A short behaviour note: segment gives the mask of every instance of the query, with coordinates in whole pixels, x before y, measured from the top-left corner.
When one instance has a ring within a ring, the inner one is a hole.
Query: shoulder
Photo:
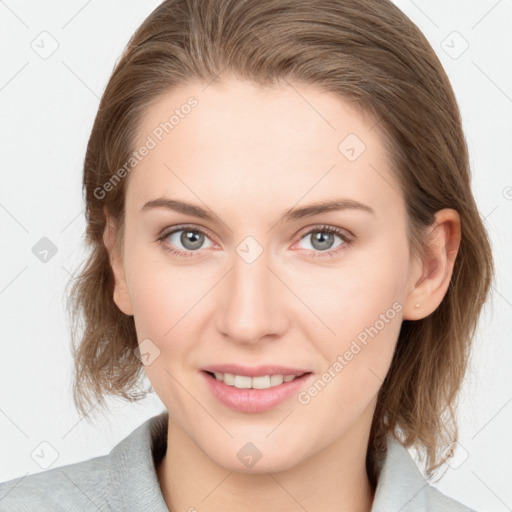
[[[160,458],[166,447],[166,433],[168,416],[166,412],[147,420],[116,445],[109,454],[34,474],[25,475],[0,484],[0,512],[57,512],[114,511],[151,510],[157,512],[167,512],[155,470],[155,458]]]
[[[399,510],[403,512],[477,512],[467,506],[444,494],[425,480],[408,451],[397,439],[390,435],[388,439],[388,451],[377,481],[377,485],[372,512],[386,512],[390,510]]]
[[[25,475],[6,482],[0,483],[0,512],[42,511],[41,512],[74,510],[78,511],[95,510],[111,510],[108,506],[109,492],[111,485],[109,457],[105,455],[81,462],[60,467],[34,474]]]
[[[424,494],[426,503],[436,506],[436,510],[442,511],[459,512],[476,512],[475,510],[451,498],[444,494],[436,488],[427,483]]]

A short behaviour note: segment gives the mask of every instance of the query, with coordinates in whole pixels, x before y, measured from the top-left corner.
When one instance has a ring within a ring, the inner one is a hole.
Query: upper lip
[[[301,375],[305,373],[309,373],[309,370],[287,367],[276,365],[264,365],[253,367],[234,364],[217,364],[215,365],[210,365],[202,368],[202,370],[215,373],[227,373],[235,375],[240,375],[253,377],[269,375]]]

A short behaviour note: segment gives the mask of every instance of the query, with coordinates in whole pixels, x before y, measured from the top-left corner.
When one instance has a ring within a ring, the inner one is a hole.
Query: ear
[[[403,320],[418,320],[426,317],[434,311],[439,305],[447,292],[452,276],[455,260],[459,249],[461,237],[460,217],[457,211],[452,209],[442,209],[435,214],[435,220],[428,231],[424,242],[426,246],[426,253],[422,261],[416,262],[415,268],[411,275],[411,281],[409,285],[409,292],[405,300]]]
[[[117,226],[115,222],[104,208],[105,215],[107,220],[103,235],[103,240],[109,254],[110,263],[115,279],[113,298],[114,302],[122,312],[129,316],[133,316],[133,311],[126,280],[122,253],[116,243]]]

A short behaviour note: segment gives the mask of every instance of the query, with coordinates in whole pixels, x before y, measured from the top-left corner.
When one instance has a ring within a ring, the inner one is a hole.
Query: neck
[[[369,431],[361,436],[361,429],[351,431],[325,449],[287,470],[270,473],[253,474],[230,471],[217,464],[205,454],[185,432],[169,418],[167,452],[157,469],[157,473],[164,499],[170,511],[183,510],[200,510],[204,512],[217,512],[229,510],[261,511],[270,512],[295,509],[300,510],[330,512],[370,512],[373,503],[374,491],[369,481],[366,470],[366,454]]]

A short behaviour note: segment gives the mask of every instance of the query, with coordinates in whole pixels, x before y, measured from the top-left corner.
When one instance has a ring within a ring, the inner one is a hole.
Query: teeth
[[[232,374],[225,373],[223,376],[223,379],[222,379],[224,383],[231,386],[235,386],[235,376]]]
[[[235,379],[234,386],[240,389],[251,388],[252,386],[252,381],[251,377],[245,376],[236,375],[234,378]]]
[[[270,378],[270,386],[277,386],[283,383],[284,379],[284,376],[280,375],[272,375]]]
[[[265,389],[281,385],[284,382],[290,382],[298,376],[296,375],[269,375],[253,377],[241,375],[236,375],[228,373],[222,373],[216,372],[214,373],[216,380],[221,381],[228,385],[241,389]]]
[[[267,375],[268,376],[260,376],[251,378],[247,377],[251,382],[252,380],[252,387],[256,389],[266,389],[270,387],[271,385],[272,379],[271,377]]]

